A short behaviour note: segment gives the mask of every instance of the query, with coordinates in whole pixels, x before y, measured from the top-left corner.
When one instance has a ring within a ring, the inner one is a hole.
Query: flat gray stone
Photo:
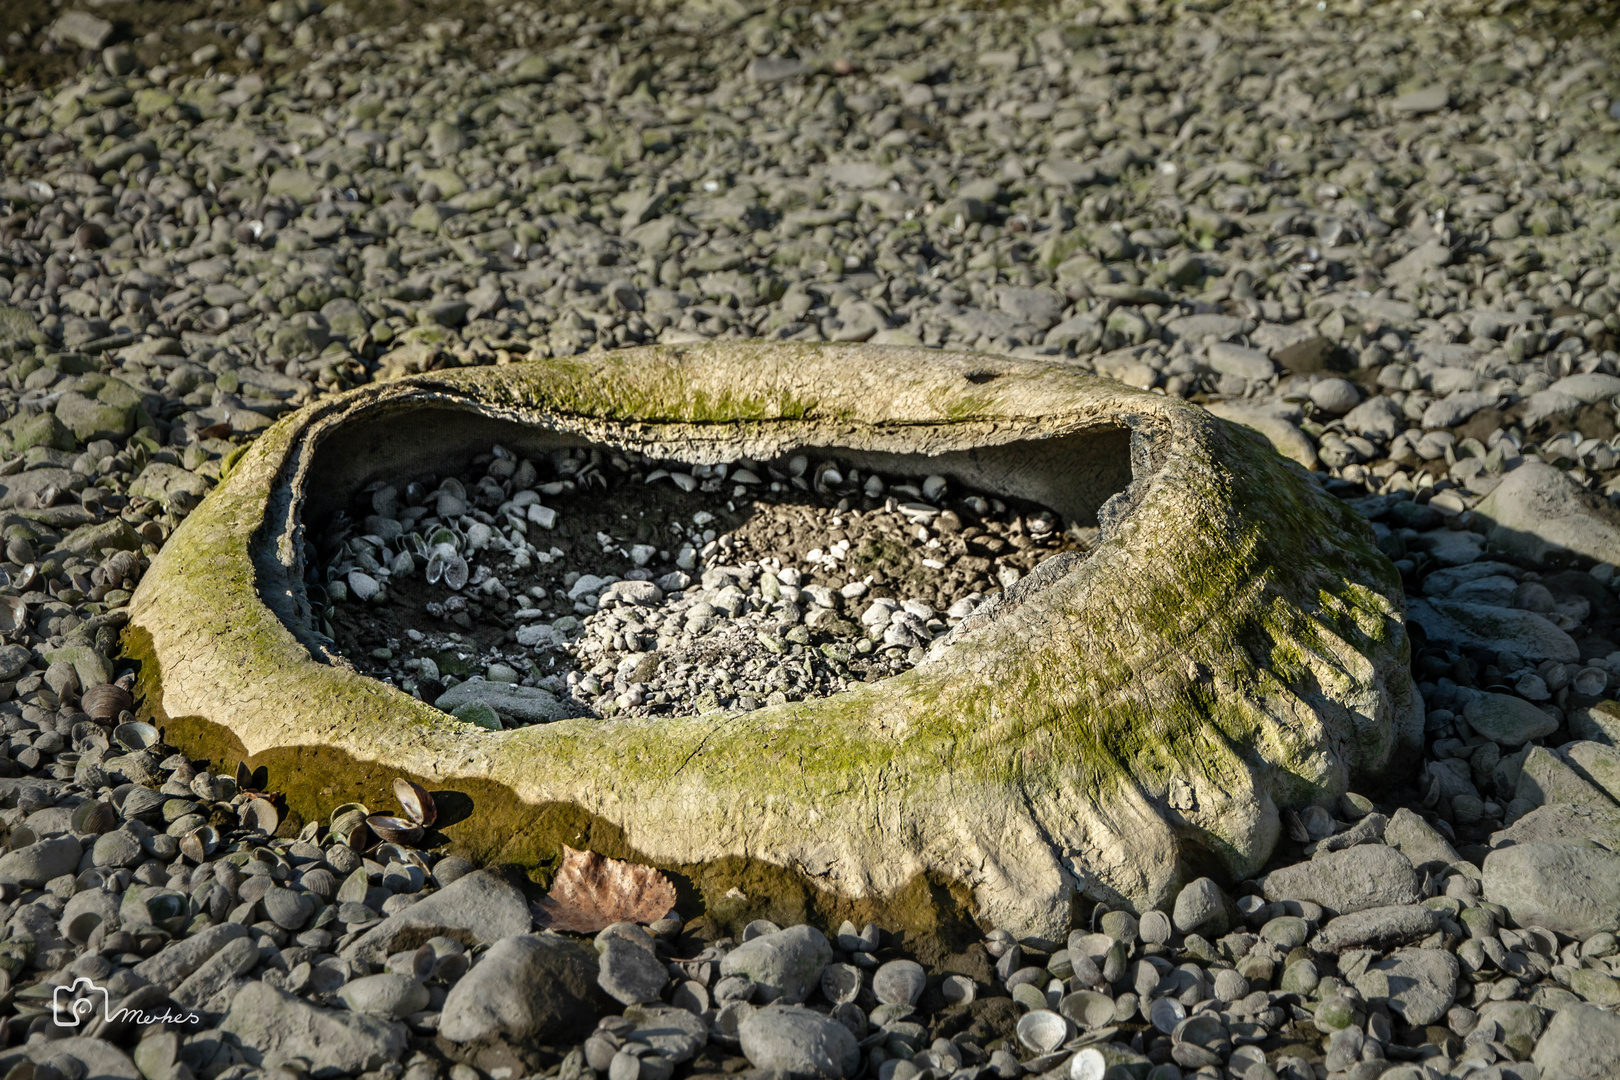
[[[1536,1044],[1531,1060],[1541,1071],[1541,1080],[1595,1080],[1620,1075],[1620,1015],[1581,1002],[1557,1010]]]
[[[500,940],[450,989],[442,1008],[439,1033],[454,1043],[481,1042],[496,1038],[512,1041],[543,1041],[570,1032],[588,1030],[613,1004],[596,985],[597,957],[589,944],[550,934],[520,934]]]
[[[628,1006],[622,1015],[636,1025],[625,1037],[626,1041],[644,1043],[677,1065],[690,1060],[707,1044],[709,1029],[703,1017],[681,1008],[655,1003]]]
[[[40,887],[53,878],[77,872],[83,851],[79,841],[69,835],[36,842],[11,851],[0,857],[0,883],[31,887]]]
[[[230,941],[200,965],[172,993],[175,1002],[188,1008],[198,1008],[208,1002],[234,979],[252,970],[259,963],[260,951],[255,941],[247,937],[239,937]]]
[[[644,946],[617,935],[607,935],[601,941],[597,983],[609,996],[627,1005],[655,1002],[669,979],[667,970],[650,945]]]
[[[1559,721],[1529,701],[1507,694],[1487,692],[1479,692],[1472,695],[1463,710],[1464,719],[1480,734],[1505,747],[1516,748],[1531,740],[1542,738],[1558,729]]]
[[[1484,898],[1503,906],[1519,926],[1540,926],[1579,939],[1620,928],[1620,855],[1593,848],[1533,841],[1491,851],[1483,863]]]
[[[1543,462],[1528,462],[1506,474],[1499,485],[1474,509],[1474,515],[1488,523],[1487,537],[1493,550],[1508,552],[1541,565],[1554,554],[1570,553],[1598,561],[1613,561],[1620,548],[1620,521],[1612,511],[1600,509],[1581,492],[1564,472]],[[1574,656],[1553,658],[1575,660]]]
[[[353,1012],[393,1019],[401,1019],[410,1014],[427,1008],[430,999],[428,990],[421,982],[409,976],[393,972],[385,972],[359,978],[345,984],[338,993],[339,999]]]
[[[1317,936],[1313,946],[1319,951],[1337,954],[1353,949],[1370,948],[1381,952],[1422,939],[1441,928],[1441,913],[1417,904],[1408,904],[1366,909],[1337,917],[1327,922]]]
[[[401,1059],[407,1047],[406,1031],[402,1023],[346,1011],[319,1008],[262,982],[252,982],[238,992],[220,1029],[235,1038],[248,1065],[268,1070],[297,1057],[309,1062],[309,1075],[322,1080],[361,1073]]]
[[[1231,905],[1217,883],[1205,876],[1188,883],[1177,895],[1172,914],[1176,929],[1184,933],[1197,933],[1211,939],[1221,936],[1229,929]]]
[[[453,712],[462,705],[477,703],[488,705],[503,717],[524,724],[546,723],[565,718],[567,713],[556,696],[541,688],[524,687],[513,684],[487,681],[481,677],[474,677],[448,690],[434,702],[435,707],[446,712]]]
[[[1371,398],[1350,410],[1344,417],[1344,423],[1347,429],[1356,434],[1367,438],[1385,442],[1393,439],[1409,425],[1404,412],[1387,397],[1379,396]]]
[[[30,1044],[27,1050],[37,1063],[60,1062],[64,1059],[70,1059],[82,1067],[85,1080],[142,1080],[142,1076],[135,1064],[118,1046],[99,1038],[83,1036],[72,1036],[64,1039]],[[58,1067],[62,1074],[69,1071]]]
[[[1511,652],[1530,661],[1553,660],[1572,663],[1579,659],[1579,648],[1570,636],[1541,615],[1532,612],[1481,604],[1435,598],[1413,599],[1408,600],[1407,618],[1420,624],[1432,642],[1451,646],[1466,645]]]
[[[738,1035],[744,1055],[756,1069],[785,1071],[797,1077],[815,1077],[836,1080],[852,1075],[860,1065],[860,1049],[850,1029],[831,1017],[800,1006],[775,1004],[755,1010],[739,1024]]]
[[[1461,970],[1456,956],[1442,949],[1402,949],[1382,960],[1370,964],[1362,974],[1351,982],[1369,1003],[1381,1000],[1387,1001],[1388,1007],[1410,1025],[1421,1027],[1434,1023],[1446,1015],[1454,1001],[1457,983]]]
[[[396,952],[417,948],[435,936],[449,936],[467,945],[488,944],[530,930],[533,919],[521,891],[489,871],[480,870],[465,876],[377,924],[343,950],[342,956],[377,962]]]
[[[811,72],[810,66],[802,60],[778,57],[759,57],[749,63],[746,73],[748,78],[756,84],[769,85],[802,78]]]
[[[112,38],[114,31],[113,24],[87,12],[75,9],[65,12],[50,25],[49,36],[55,41],[77,46],[84,49],[97,50],[104,48]]]
[[[1412,115],[1421,115],[1438,111],[1449,106],[1451,94],[1448,88],[1442,85],[1433,85],[1411,91],[1396,98],[1390,102],[1390,109],[1394,112]]]
[[[1556,803],[1539,807],[1520,817],[1508,827],[1491,834],[1490,843],[1493,848],[1532,842],[1561,843],[1589,846],[1595,841],[1612,850],[1620,850],[1620,807],[1586,806],[1568,803]]]
[[[1384,830],[1384,842],[1399,851],[1418,869],[1432,864],[1451,865],[1461,861],[1461,857],[1452,845],[1422,817],[1403,806],[1391,816]]]
[[[135,965],[132,972],[148,982],[165,986],[172,991],[212,956],[234,940],[247,936],[247,928],[239,923],[227,922],[205,929],[190,937],[168,944],[159,952]]]
[[[1419,900],[1418,881],[1410,861],[1395,848],[1380,844],[1363,844],[1344,850],[1321,855],[1306,862],[1278,869],[1260,879],[1263,893],[1267,900],[1295,900],[1315,902],[1331,912],[1343,914],[1381,906],[1410,904]]]
[[[1615,806],[1615,800],[1577,771],[1558,753],[1541,746],[1533,746],[1525,757],[1515,789],[1515,800],[1525,800],[1533,806],[1566,803],[1598,809],[1607,809]]]
[[[832,960],[831,945],[819,930],[801,925],[758,937],[740,945],[721,960],[721,976],[742,975],[759,985],[761,994],[767,1003],[779,1000],[786,1004],[798,1004],[819,984],[822,971]]]

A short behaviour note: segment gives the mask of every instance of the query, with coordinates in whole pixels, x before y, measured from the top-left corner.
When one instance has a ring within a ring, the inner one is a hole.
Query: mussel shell
[[[1016,1024],[1016,1033],[1020,1043],[1036,1054],[1050,1054],[1068,1040],[1070,1032],[1070,1023],[1064,1016],[1047,1009],[1037,1009],[1025,1014]]]
[[[0,633],[14,633],[27,625],[27,606],[26,602],[15,596],[0,597]]]
[[[458,591],[467,585],[470,574],[466,560],[458,555],[454,555],[444,560],[442,572],[442,581],[445,586],[453,591]]]
[[[85,712],[93,719],[104,722],[115,720],[123,712],[132,710],[134,706],[133,696],[124,688],[112,683],[93,685],[81,695],[81,704]]]
[[[141,721],[129,721],[118,725],[113,731],[113,738],[119,745],[131,752],[145,750],[158,744],[160,740],[160,734],[154,726]]]
[[[389,815],[375,814],[366,818],[366,823],[377,837],[386,843],[414,843],[420,840],[423,830],[419,825],[405,819]]]
[[[431,796],[424,788],[405,778],[397,778],[394,783],[394,791],[406,818],[422,827],[430,827],[436,822],[437,810],[434,801]]]

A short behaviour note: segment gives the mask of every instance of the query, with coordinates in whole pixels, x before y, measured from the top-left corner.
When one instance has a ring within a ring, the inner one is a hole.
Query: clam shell
[[[148,890],[141,898],[152,924],[171,933],[178,933],[185,925],[192,913],[189,898],[178,892],[166,889]]]
[[[875,996],[881,1003],[914,1006],[926,985],[926,973],[920,965],[911,960],[894,960],[883,964],[874,974],[872,987]]]
[[[862,972],[851,965],[840,963],[829,964],[823,971],[821,978],[821,991],[826,1000],[835,1005],[854,1001],[860,992],[862,981]]]
[[[83,803],[73,811],[71,825],[74,831],[81,834],[104,834],[117,825],[117,813],[108,803],[97,800],[91,800]]]
[[[279,823],[279,815],[275,807],[266,799],[252,798],[242,805],[240,812],[240,821],[245,828],[261,831],[267,835],[273,835]]]
[[[1071,1059],[1068,1072],[1069,1080],[1102,1080],[1107,1070],[1108,1064],[1103,1054],[1095,1048],[1086,1048],[1081,1050]]]
[[[179,842],[179,848],[182,854],[195,863],[202,863],[218,846],[218,833],[213,827],[206,824],[196,830],[182,837]]]
[[[1172,1033],[1173,1041],[1179,1043],[1190,1043],[1206,1047],[1223,1037],[1225,1033],[1224,1026],[1218,1016],[1208,1012],[1193,1014],[1175,1027]]]
[[[408,864],[412,862],[410,849],[404,847],[398,842],[383,840],[368,854],[374,861],[385,867],[391,863]]]
[[[119,717],[123,712],[133,710],[134,700],[129,691],[115,684],[108,683],[94,686],[85,691],[81,697],[81,704],[85,712],[93,719],[104,722],[109,722]]]
[[[366,818],[366,823],[377,837],[386,843],[414,843],[420,840],[423,832],[421,826],[405,819],[389,815],[375,814]]]
[[[465,953],[451,953],[438,960],[433,973],[434,977],[445,983],[453,983],[466,973],[471,961]]]
[[[160,735],[156,728],[149,724],[139,721],[129,721],[118,725],[114,730],[113,737],[118,744],[131,752],[145,750],[158,744],[160,740]]]
[[[338,843],[330,846],[326,852],[326,861],[336,875],[346,875],[351,873],[361,865],[362,860],[356,849],[346,844]]]
[[[394,791],[406,818],[423,827],[432,827],[436,821],[437,815],[436,806],[431,796],[423,787],[403,778],[397,778],[394,783]]]
[[[369,809],[362,804],[356,803],[345,803],[334,809],[329,816],[329,826],[333,833],[340,833],[350,831],[356,822],[362,822],[370,813]]]
[[[167,799],[163,794],[151,788],[140,785],[132,785],[122,798],[119,809],[125,819],[135,818],[156,817]]]
[[[972,979],[963,975],[950,975],[943,980],[940,987],[941,993],[947,1003],[953,1004],[964,1003],[970,1003],[976,999],[976,986]]]
[[[1160,911],[1152,910],[1143,915],[1139,924],[1139,934],[1142,941],[1151,944],[1165,944],[1170,940],[1173,928],[1169,916]]]
[[[331,871],[323,867],[317,867],[304,872],[301,879],[302,888],[319,897],[323,900],[329,900],[335,895],[337,888],[336,878]]]
[[[1165,1034],[1172,1034],[1186,1018],[1186,1008],[1175,998],[1164,997],[1154,1001],[1149,1009],[1149,1019],[1155,1028]]]
[[[99,913],[92,911],[83,911],[69,921],[65,929],[65,935],[73,944],[82,946],[87,943],[91,934],[103,922],[102,917]]]
[[[1089,1028],[1099,1027],[1112,1023],[1116,1012],[1115,1002],[1106,994],[1090,990],[1083,990],[1064,996],[1058,1007],[1060,1013],[1078,1025]]]
[[[1038,1009],[1025,1014],[1016,1024],[1016,1033],[1020,1043],[1035,1054],[1051,1054],[1068,1039],[1070,1034],[1070,1025],[1067,1019],[1055,1012],[1045,1009]]]
[[[1015,1003],[1028,1010],[1046,1010],[1050,1004],[1044,991],[1031,983],[1022,983],[1015,986],[1011,992],[1011,996]]]

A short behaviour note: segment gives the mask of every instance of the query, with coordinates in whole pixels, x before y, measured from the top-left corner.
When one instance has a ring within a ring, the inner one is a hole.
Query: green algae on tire
[[[1163,904],[1188,877],[1254,873],[1277,841],[1280,807],[1323,801],[1395,765],[1421,738],[1421,705],[1410,680],[1400,581],[1362,520],[1256,437],[1192,405],[1076,372],[1062,363],[865,346],[711,342],[419,374],[315,402],[269,429],[168,541],[132,598],[125,650],[141,663],[140,710],[194,756],[262,765],[297,819],[318,820],[341,802],[373,800],[404,775],[464,809],[440,824],[444,841],[478,859],[541,866],[565,843],[647,862],[683,875],[691,898],[719,918],[768,894],[793,897],[812,918],[862,913],[926,931],[952,910],[1015,932],[1062,936],[1078,896],[1147,908]],[[939,642],[913,671],[845,693],[746,712],[641,720],[583,718],[499,733],[475,729],[349,667],[316,631],[303,593],[303,530],[372,479],[421,475],[472,455],[495,439],[523,454],[567,445],[600,444],[697,464],[822,452],[864,467],[936,472],[972,486],[1034,500],[1102,531],[1088,558],[1051,560]]]

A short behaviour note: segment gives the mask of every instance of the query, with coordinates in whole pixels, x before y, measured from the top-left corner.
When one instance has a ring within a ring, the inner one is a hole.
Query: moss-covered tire
[[[542,865],[565,842],[675,870],[721,921],[762,911],[830,919],[868,915],[924,930],[954,901],[981,921],[1022,933],[1061,934],[1078,894],[1144,908],[1165,902],[1188,875],[1247,876],[1267,859],[1279,830],[1279,807],[1323,800],[1386,766],[1421,733],[1421,706],[1410,681],[1399,579],[1363,522],[1257,437],[1194,406],[1047,363],[908,349],[786,344],[703,344],[428,373],[358,389],[309,406],[266,431],[162,549],[132,601],[126,646],[140,664],[141,709],[176,743],[201,757],[263,765],[296,819],[317,819],[349,799],[382,806],[395,775],[413,777],[454,809],[443,839],[476,859]],[[824,448],[863,467],[946,474],[978,487],[1038,500],[1102,530],[1094,554],[1080,562],[1052,561],[959,628],[912,672],[836,696],[747,712],[661,720],[571,720],[499,734],[470,727],[343,664],[308,627],[300,531],[369,480],[440,471],[495,440],[527,453],[591,441],[692,462],[780,458],[802,448]]]

